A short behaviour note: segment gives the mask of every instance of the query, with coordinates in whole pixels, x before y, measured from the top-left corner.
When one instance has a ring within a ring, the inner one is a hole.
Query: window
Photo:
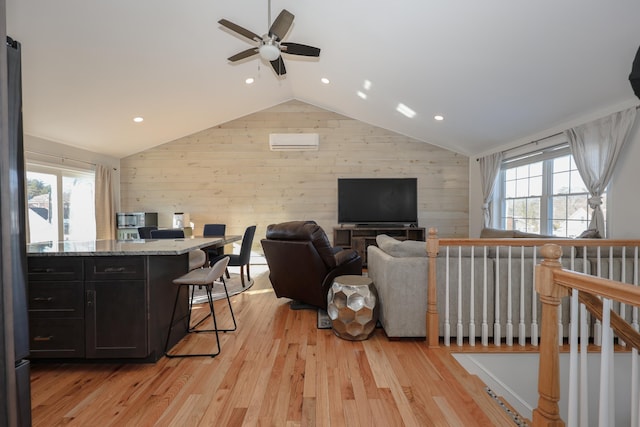
[[[501,184],[496,195],[498,201],[496,205],[500,211],[500,228],[565,237],[575,237],[587,229],[593,210],[588,205],[589,192],[580,176],[567,144],[561,145],[516,158],[504,160],[499,177]],[[606,220],[606,192],[601,207]]]
[[[28,163],[27,168],[26,179],[29,228],[30,242],[65,240],[94,240],[96,235],[95,228],[95,207],[94,196],[95,180],[93,171],[74,170]]]

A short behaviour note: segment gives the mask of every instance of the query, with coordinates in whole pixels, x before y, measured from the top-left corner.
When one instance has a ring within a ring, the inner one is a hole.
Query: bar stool
[[[172,358],[175,357],[194,357],[203,356],[216,357],[220,352],[220,347],[219,332],[228,332],[235,331],[237,327],[236,321],[231,304],[224,276],[224,272],[229,261],[228,256],[218,261],[211,267],[192,270],[180,277],[173,280],[174,284],[178,285],[165,346],[165,356]],[[181,286],[192,286],[192,290],[189,305],[189,311],[187,319],[187,333],[215,332],[216,337],[217,351],[213,353],[181,354],[169,354],[168,349],[170,337],[180,293]],[[217,323],[214,308],[212,293],[215,281],[220,279],[225,291],[226,297],[233,322],[233,329],[219,329]],[[194,291],[196,286],[200,287],[204,286],[206,291],[210,313],[192,327],[191,324],[191,317],[193,302]],[[210,316],[212,317],[214,329],[195,329]]]

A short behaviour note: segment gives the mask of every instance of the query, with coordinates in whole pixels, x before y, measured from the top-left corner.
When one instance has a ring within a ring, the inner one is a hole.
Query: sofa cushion
[[[426,247],[426,243],[421,241],[416,241],[410,240],[400,241],[392,237],[385,234],[376,235],[376,242],[378,247],[388,254],[394,257],[427,257]]]
[[[597,230],[588,229],[584,231],[579,235],[575,238],[588,238],[590,239],[601,238],[600,234],[598,230]]]
[[[530,233],[524,232],[517,230],[507,230],[488,228],[484,228],[481,232],[480,237],[483,238],[556,238],[556,236],[538,234],[534,233]]]

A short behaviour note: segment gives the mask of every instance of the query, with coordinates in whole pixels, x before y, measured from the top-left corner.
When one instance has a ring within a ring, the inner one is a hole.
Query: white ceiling
[[[570,0],[558,1],[468,0],[448,1],[404,0],[272,0],[272,20],[284,7],[295,15],[294,24],[284,40],[322,48],[319,60],[283,55],[288,72],[285,79],[278,79],[269,64],[255,58],[231,65],[225,58],[250,47],[247,41],[222,28],[217,22],[222,17],[261,35],[268,29],[268,0],[7,0],[7,33],[22,44],[24,130],[28,134],[120,158],[292,99],[296,99],[468,155],[489,152],[512,142],[540,136],[571,122],[618,106],[639,104],[627,80],[640,40],[640,0]],[[402,102],[418,113],[412,120],[394,110]],[[365,101],[356,95],[366,79],[372,83]],[[146,119],[141,125],[133,123],[132,118],[139,115]],[[435,113],[446,116],[443,122],[433,121]],[[253,86],[243,83],[250,76],[257,78]],[[330,85],[320,83],[322,76],[330,79]]]

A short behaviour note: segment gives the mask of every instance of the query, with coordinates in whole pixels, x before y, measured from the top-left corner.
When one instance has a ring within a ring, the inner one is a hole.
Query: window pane
[[[521,178],[525,178],[529,176],[529,171],[528,173],[529,167],[528,165],[524,165],[516,168],[516,178],[521,179]]]
[[[553,162],[553,168],[554,172],[556,172],[569,171],[571,167],[571,156],[563,156],[552,160],[554,161]]]
[[[518,179],[516,182],[516,197],[527,197],[529,194],[528,183],[529,185],[528,179]]]
[[[63,176],[63,218],[64,240],[94,240],[95,236],[94,181],[93,177],[83,176],[77,177]]]
[[[57,202],[58,198],[57,177],[51,174],[33,172],[27,171],[27,195],[29,230],[29,242],[56,241],[59,239],[58,230],[58,211]]]
[[[508,198],[512,198],[516,196],[516,185],[515,181],[506,181],[505,184],[505,196]]]
[[[567,194],[570,189],[570,172],[564,172],[560,173],[553,173],[553,194]]]
[[[532,163],[530,166],[530,174],[533,176],[541,176],[543,173],[543,162],[535,162],[537,163]]]
[[[571,193],[584,193],[588,192],[588,191],[578,171],[577,170],[573,170],[572,172],[571,170]]]
[[[532,196],[541,196],[543,187],[542,186],[542,176],[535,176],[537,177],[533,177],[530,179],[529,188],[529,195]]]

